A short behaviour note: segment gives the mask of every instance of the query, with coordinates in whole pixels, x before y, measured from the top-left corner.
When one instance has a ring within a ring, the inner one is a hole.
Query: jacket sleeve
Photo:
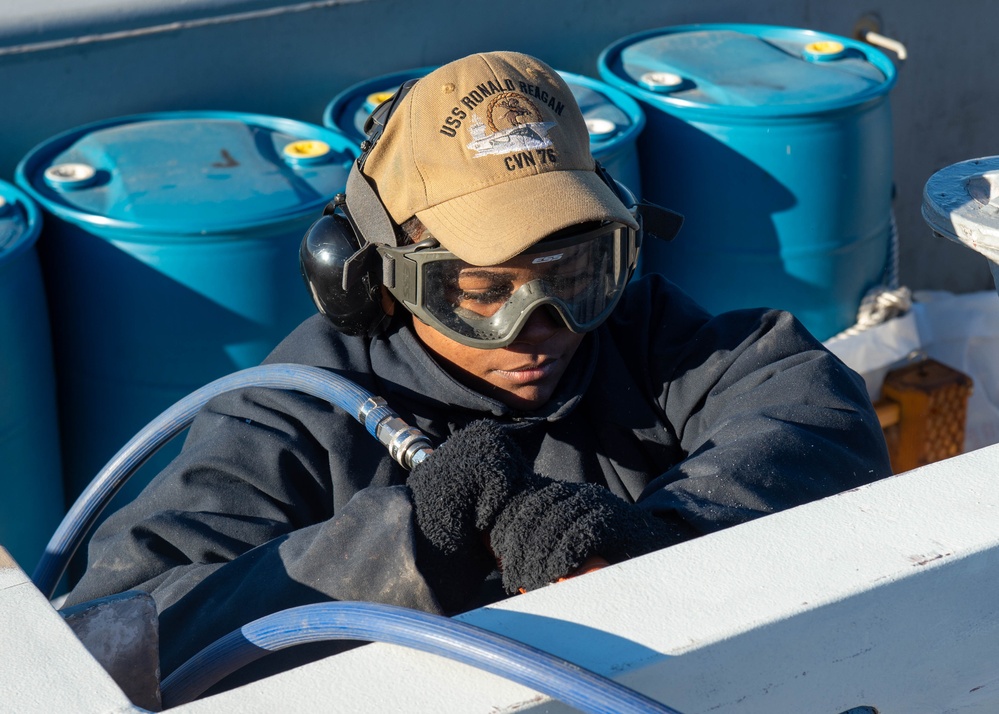
[[[892,475],[883,434],[862,380],[818,342],[790,313],[772,310],[740,310],[716,316],[691,317],[681,294],[670,317],[685,338],[679,341],[667,337],[657,342],[649,368],[654,384],[662,385],[657,405],[679,444],[683,459],[650,482],[637,500],[642,506],[696,535],[706,533],[837,493]]]
[[[197,417],[181,454],[136,500],[104,522],[91,541],[89,569],[66,601],[68,605],[132,589],[150,592],[160,613],[161,667],[165,676],[206,645],[255,618],[293,606],[331,600],[368,600],[439,612],[437,601],[415,563],[414,514],[406,486],[396,485],[395,464],[386,465],[380,446],[346,417],[305,395],[248,390],[214,399]],[[365,481],[353,475],[355,471],[367,474]],[[336,441],[335,458],[327,450]]]

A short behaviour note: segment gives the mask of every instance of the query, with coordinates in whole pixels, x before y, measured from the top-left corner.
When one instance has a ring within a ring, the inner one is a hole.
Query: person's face
[[[463,344],[414,316],[413,323],[416,336],[447,372],[461,383],[498,400],[515,409],[527,411],[539,408],[550,399],[585,335],[570,330],[560,316],[546,305],[533,310],[512,342],[503,347],[486,349]],[[559,284],[562,297],[590,287],[595,279],[590,268],[590,253],[582,251],[566,253],[565,248],[553,248],[551,259],[537,253],[519,256],[499,265],[482,267],[456,261],[452,265],[455,272],[438,275],[435,285],[448,308],[465,317],[492,318],[523,285],[541,279]]]
[[[514,341],[505,347],[494,349],[480,349],[467,346],[451,339],[414,317],[413,322],[414,331],[426,349],[433,354],[444,369],[461,383],[518,410],[532,410],[540,407],[549,400],[584,337],[583,334],[574,333],[542,307],[534,311]]]

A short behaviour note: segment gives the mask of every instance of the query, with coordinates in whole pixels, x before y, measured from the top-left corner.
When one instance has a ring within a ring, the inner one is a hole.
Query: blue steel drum
[[[684,230],[673,244],[645,241],[644,271],[664,273],[713,313],[753,305],[791,310],[818,339],[825,339],[854,324],[859,303],[866,291],[882,282],[888,258],[891,232],[892,142],[889,92],[897,79],[893,64],[884,54],[866,44],[838,36],[799,29],[757,25],[694,25],[660,29],[625,37],[602,51],[598,61],[601,79],[638,99],[649,122],[639,141],[644,197],[685,214]]]
[[[609,172],[612,176],[626,185],[637,195],[641,196],[641,182],[636,141],[645,124],[644,114],[638,103],[625,93],[596,79],[558,70],[560,75],[570,88],[584,116],[590,135],[591,153]],[[365,121],[377,105],[387,99],[406,81],[422,77],[437,68],[432,66],[380,76],[352,86],[335,96],[326,106],[323,117],[324,125],[338,130],[359,144],[365,137],[363,129]]]
[[[608,171],[614,178],[627,186],[638,197],[642,197],[642,190],[637,141],[645,125],[645,115],[638,103],[623,92],[595,79],[559,70],[559,73],[569,86],[582,112],[589,132],[591,153]]]
[[[56,400],[56,391],[48,312],[36,245],[42,223],[39,208],[26,194],[10,184],[0,181],[0,543],[24,569],[30,572],[64,513]]]
[[[402,84],[411,79],[419,79],[434,70],[437,66],[428,66],[383,75],[352,85],[338,94],[326,105],[323,115],[323,126],[337,130],[359,145],[365,139],[364,124],[370,114],[378,105],[392,96]]]
[[[297,253],[301,238],[327,202],[345,187],[347,173],[358,152],[349,139],[330,129],[282,118],[229,112],[171,112],[118,118],[81,127],[57,136],[33,149],[17,166],[17,181],[48,213],[41,244],[50,300],[58,378],[64,469],[69,495],[73,499],[126,441],[162,410],[213,379],[259,363],[284,336],[315,311],[300,274]],[[115,506],[134,496],[180,447],[175,446],[158,455],[125,488]]]

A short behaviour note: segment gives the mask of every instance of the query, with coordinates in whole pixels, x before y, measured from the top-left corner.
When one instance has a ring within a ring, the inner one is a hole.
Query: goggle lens
[[[480,348],[502,347],[513,341],[533,311],[543,305],[550,305],[574,332],[594,330],[612,311],[630,274],[635,253],[635,233],[626,226],[612,224],[580,235],[544,241],[501,265],[483,267],[468,264],[441,248],[408,252],[405,258],[418,263],[416,295],[403,296],[392,290],[417,317],[461,343]]]

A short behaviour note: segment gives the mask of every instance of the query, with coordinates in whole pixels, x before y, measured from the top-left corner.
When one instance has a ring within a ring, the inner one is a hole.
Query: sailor
[[[889,476],[884,437],[862,381],[785,312],[757,308],[712,316],[660,275],[633,276],[642,241],[672,239],[681,220],[669,211],[639,203],[593,161],[582,115],[564,81],[548,65],[520,53],[498,52],[463,57],[404,87],[371,118],[369,138],[341,196],[315,224],[303,242],[302,266],[319,311],[286,338],[267,360],[326,368],[385,398],[397,413],[441,446],[408,473],[350,416],[314,397],[255,387],[218,396],[195,419],[181,454],[129,505],[106,520],[91,541],[88,570],[67,600],[68,605],[137,588],[152,594],[159,612],[164,677],[206,645],[251,620],[289,607],[330,600],[368,600],[450,615]],[[482,85],[494,88],[452,132],[440,128],[467,110],[461,100]]]

